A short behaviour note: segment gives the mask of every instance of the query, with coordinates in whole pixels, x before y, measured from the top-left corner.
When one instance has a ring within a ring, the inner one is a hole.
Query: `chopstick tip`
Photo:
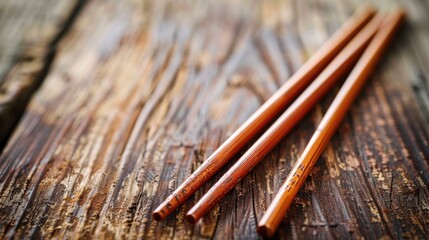
[[[407,14],[407,12],[405,8],[401,6],[396,6],[395,10],[396,14],[400,15],[401,18],[406,18]]]
[[[258,225],[257,230],[259,234],[265,238],[269,238],[273,236],[275,231],[274,230],[274,229],[266,225]]]
[[[153,217],[156,221],[160,221],[164,219],[163,218],[161,214],[157,211],[154,211],[152,214]]]
[[[369,3],[363,3],[358,9],[358,11],[363,12],[367,12],[372,15],[375,15],[377,12],[377,8],[373,7],[375,6]]]
[[[191,214],[187,214],[185,217],[185,220],[190,223],[193,224],[195,224],[198,220],[198,219],[195,215]]]

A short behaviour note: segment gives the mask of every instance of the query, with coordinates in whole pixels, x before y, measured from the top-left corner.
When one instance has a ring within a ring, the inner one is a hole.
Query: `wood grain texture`
[[[81,0],[45,0],[41,1],[11,0],[2,0],[0,3],[0,152],[4,147],[8,138],[19,120],[31,96],[38,87],[45,77],[54,58],[57,45],[69,28],[82,5]]]
[[[220,176],[208,183],[178,210],[164,221],[156,222],[151,217],[151,211],[210,154],[234,130],[298,68],[353,12],[362,2],[358,0],[288,1],[210,1],[118,1],[92,0],[86,4],[67,33],[58,43],[57,51],[41,88],[33,97],[12,137],[0,157],[0,238],[142,238],[146,239],[201,238],[257,238],[256,225],[309,139],[335,94],[335,90],[290,134],[212,211],[196,225],[186,224],[184,214]],[[429,51],[425,44],[429,38],[428,4],[424,1],[407,1],[402,2],[409,14],[409,23],[398,35],[373,77],[366,86],[310,176],[276,234],[277,238],[342,238],[427,238],[429,234],[429,144],[428,75]],[[373,1],[385,11],[396,1]]]

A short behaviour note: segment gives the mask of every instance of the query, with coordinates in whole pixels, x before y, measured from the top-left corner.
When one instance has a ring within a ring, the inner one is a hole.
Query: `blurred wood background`
[[[216,180],[211,181],[176,212],[164,221],[156,222],[151,217],[151,211],[212,152],[313,53],[320,47],[363,2],[359,0],[220,1],[70,0],[0,0],[0,169],[0,238],[98,238],[190,239],[204,238],[225,239],[257,238],[256,225],[302,150],[335,95],[336,89],[309,114],[307,118],[212,211],[199,224],[191,225],[184,221],[184,214]],[[429,235],[429,52],[429,2],[424,0],[371,0],[372,4],[387,12],[399,2],[408,12],[408,18],[386,55],[308,179],[276,234],[276,238],[367,239],[414,238],[427,239]]]

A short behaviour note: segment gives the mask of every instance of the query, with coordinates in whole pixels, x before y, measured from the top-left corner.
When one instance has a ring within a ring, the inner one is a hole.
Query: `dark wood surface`
[[[34,92],[45,78],[49,71],[53,59],[54,59],[58,44],[70,27],[83,5],[84,1],[66,0],[43,0],[39,1],[15,0],[2,0],[0,3],[0,124],[0,153],[7,141],[20,118],[29,100]]]
[[[0,157],[0,238],[142,238],[146,239],[257,238],[256,225],[309,139],[312,133],[335,95],[336,89],[325,99],[230,194],[198,224],[190,225],[184,221],[184,214],[208,189],[221,174],[207,184],[178,210],[164,221],[156,223],[151,216],[151,211],[208,156],[228,136],[248,117],[363,3],[359,0],[234,1],[107,1],[103,0],[57,1],[39,1],[41,5],[24,1],[1,0],[0,5],[1,19],[17,19],[0,22],[9,29],[0,31],[1,63],[0,96],[0,138],[7,142]],[[408,10],[408,20],[393,42],[386,55],[317,164],[276,234],[276,238],[367,239],[411,238],[426,239],[429,235],[429,62],[429,3],[425,1],[373,1],[374,5],[387,12],[398,2]],[[31,15],[33,20],[21,26]],[[34,4],[40,8],[33,13]]]

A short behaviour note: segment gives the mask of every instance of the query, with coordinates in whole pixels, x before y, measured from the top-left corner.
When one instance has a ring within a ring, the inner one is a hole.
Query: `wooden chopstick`
[[[404,11],[399,10],[387,18],[366,50],[336,96],[320,123],[317,129],[300,157],[289,174],[286,180],[275,197],[264,215],[258,225],[258,232],[265,237],[271,237],[290,207],[294,198],[326,146],[334,133],[340,124],[350,106],[369,77],[394,34],[405,16]]]
[[[217,172],[254,137],[281,112],[328,64],[353,37],[358,33],[375,14],[375,10],[372,7],[366,6],[361,9],[341,27],[339,31],[314,54],[281,88],[270,98],[236,131],[183,183],[163,202],[157,207],[153,213],[153,217],[157,220],[161,220],[165,218],[185,201]]]
[[[366,24],[372,18],[375,13],[373,8],[366,6],[359,11],[342,26],[339,31],[314,54],[281,88],[271,97],[238,129],[183,183],[163,202],[156,208],[152,215],[158,221],[165,218],[185,201],[217,172],[254,137],[268,124],[272,122],[277,115],[319,74],[338,53]]]
[[[287,109],[270,127],[244,154],[224,175],[187,213],[186,218],[189,222],[195,222],[199,219],[213,207],[232,189],[237,185],[239,181],[251,171],[277,144],[286,134],[290,132],[293,128],[312,108],[322,97],[326,95],[341,78],[346,75],[356,62],[375,34],[383,20],[381,15],[378,15],[362,30],[352,40],[309,86]]]

